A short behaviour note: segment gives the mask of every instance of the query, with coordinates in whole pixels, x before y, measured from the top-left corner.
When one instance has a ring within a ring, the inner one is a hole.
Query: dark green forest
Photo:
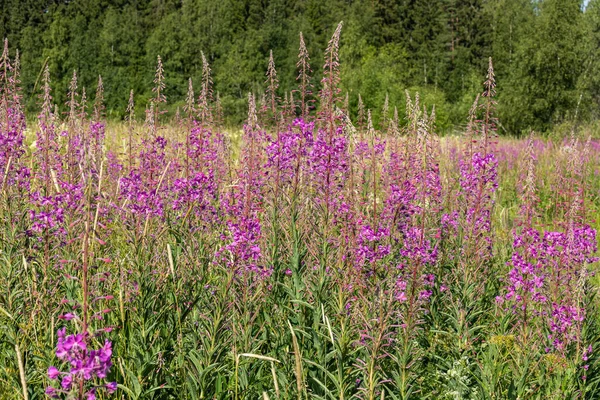
[[[480,92],[489,56],[493,58],[497,77],[501,133],[520,134],[533,129],[544,132],[561,123],[583,123],[597,120],[600,109],[600,0],[591,0],[587,5],[581,0],[328,0],[1,0],[0,37],[8,38],[12,55],[16,49],[20,51],[24,92],[30,112],[37,108],[36,82],[45,63],[50,67],[55,100],[60,105],[65,103],[68,84],[75,69],[89,96],[94,93],[99,74],[103,79],[108,117],[121,118],[125,112],[130,90],[134,90],[137,111],[141,116],[151,96],[157,55],[163,59],[166,78],[166,94],[171,112],[184,103],[189,77],[199,84],[202,72],[202,51],[211,65],[215,89],[219,93],[227,122],[236,124],[245,116],[247,92],[256,92],[258,99],[264,91],[269,54],[272,49],[280,83],[278,95],[283,98],[297,87],[296,68],[300,31],[304,36],[312,62],[314,93],[319,89],[323,52],[338,22],[344,21],[340,53],[343,91],[348,93],[350,112],[355,117],[359,93],[377,119],[387,94],[390,106],[404,107],[405,90],[420,93],[425,104],[436,105],[439,127],[446,132],[463,124],[476,94]]]

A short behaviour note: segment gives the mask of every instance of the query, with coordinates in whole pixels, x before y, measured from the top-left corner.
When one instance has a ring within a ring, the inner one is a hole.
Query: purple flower
[[[589,345],[584,351],[582,356],[582,360],[584,361],[588,361],[590,356],[592,352],[592,345]]]
[[[61,328],[57,334],[58,338],[56,354],[58,358],[67,363],[70,367],[69,372],[61,373],[56,367],[52,366],[48,368],[48,375],[50,379],[58,379],[59,375],[64,375],[61,382],[61,386],[63,391],[67,392],[71,390],[74,382],[89,382],[90,384],[97,379],[105,379],[107,376],[112,365],[111,359],[112,353],[112,344],[108,339],[100,349],[89,349],[86,343],[84,334],[66,335],[66,328]],[[85,394],[86,398],[95,398],[96,392],[96,386],[92,386]],[[116,390],[116,383],[109,383],[106,387],[107,391]],[[89,388],[89,383],[84,386]]]
[[[491,257],[492,244],[491,231],[491,214],[494,203],[493,195],[498,187],[497,170],[498,163],[494,152],[482,147],[481,151],[468,154],[459,162],[460,178],[460,190],[458,199],[461,208],[443,217],[442,221],[446,228],[457,228],[462,225],[465,230],[461,244],[462,256],[465,261],[461,264],[462,268],[478,268]]]
[[[62,344],[64,348],[67,352],[76,354],[85,351],[87,348],[84,338],[84,334],[79,334],[67,336],[63,341]],[[61,345],[59,341],[59,346]]]
[[[360,269],[368,265],[372,265],[379,261],[384,259],[390,252],[390,244],[383,244],[390,234],[388,229],[383,229],[373,230],[369,224],[362,226],[359,231],[357,247],[355,253],[357,263],[356,267]]]
[[[267,161],[265,167],[269,170],[269,174],[280,180],[274,184],[285,185],[289,185],[296,181],[302,165],[309,152],[313,137],[314,124],[310,123],[306,123],[302,120],[298,119],[286,130],[277,134],[277,138],[269,143],[266,148]]]
[[[401,291],[396,293],[395,298],[398,301],[402,303],[406,301],[407,299],[406,293],[403,291]]]
[[[74,314],[70,313],[66,313],[66,314],[59,316],[59,319],[63,319],[64,320],[69,321],[76,317]]]
[[[59,376],[60,372],[59,371],[56,367],[52,366],[51,365],[48,369],[48,375],[49,379],[54,380],[56,380]]]
[[[432,291],[430,290],[424,290],[419,293],[419,299],[422,300],[426,300],[430,298],[432,294]]]
[[[96,400],[96,390],[97,389],[93,388],[89,390],[85,395],[86,400]]]
[[[30,170],[22,165],[21,158],[25,152],[24,146],[25,142],[25,115],[16,107],[9,105],[4,111],[6,112],[5,119],[0,127],[0,171],[2,171],[2,177],[0,181],[7,189],[15,186],[21,189],[29,190],[29,184]]]
[[[344,135],[342,126],[332,132],[321,128],[317,132],[308,155],[308,173],[311,178],[312,184],[316,192],[316,202],[330,211],[337,209],[341,202],[337,193],[342,186],[345,177],[349,167],[348,151],[347,150],[348,145],[346,136]]]
[[[48,386],[45,391],[45,394],[52,398],[57,398],[59,397],[57,389],[51,386]]]
[[[73,378],[72,375],[68,374],[62,378],[61,385],[61,387],[65,390],[70,390],[71,388]]]
[[[592,255],[596,250],[595,230],[585,225],[580,227],[572,227],[567,233],[546,231],[542,234],[530,227],[524,227],[519,234],[515,234],[513,244],[514,252],[509,263],[511,269],[506,277],[503,296],[497,302],[513,312],[518,317],[517,324],[529,325],[536,324],[541,331],[545,324],[551,332],[548,336],[551,347],[560,352],[565,352],[570,343],[575,343],[580,339],[582,322],[585,318],[585,309],[581,308],[574,296],[578,291],[578,282],[585,278],[585,264],[596,260]],[[585,351],[583,357],[587,357]]]
[[[111,382],[107,384],[106,383],[105,388],[106,388],[108,393],[111,394],[115,392],[117,388],[117,382]]]
[[[189,178],[181,178],[174,181],[172,186],[173,198],[172,209],[182,211],[180,217],[184,217],[190,207],[199,220],[203,224],[214,223],[218,221],[218,214],[215,205],[218,196],[217,192],[218,190],[215,177],[213,171],[210,170],[205,173],[199,172]]]

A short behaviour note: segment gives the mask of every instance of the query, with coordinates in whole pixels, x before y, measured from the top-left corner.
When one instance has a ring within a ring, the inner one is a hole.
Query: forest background
[[[171,116],[183,105],[189,78],[199,83],[202,72],[202,51],[212,66],[215,88],[219,94],[227,124],[239,124],[247,113],[247,92],[263,93],[270,49],[273,53],[280,80],[279,94],[282,98],[296,88],[296,66],[300,31],[304,35],[314,68],[315,94],[319,87],[322,53],[332,32],[339,21],[344,21],[340,53],[343,91],[348,93],[350,113],[355,116],[359,93],[376,121],[387,94],[391,106],[404,107],[405,90],[420,92],[424,104],[436,107],[438,127],[443,133],[460,130],[475,96],[481,89],[481,76],[485,72],[489,56],[493,57],[499,88],[499,134],[523,135],[532,129],[541,132],[568,130],[575,124],[584,124],[598,134],[600,109],[600,0],[327,0],[0,0],[0,38],[7,37],[11,47],[20,49],[24,92],[29,112],[37,109],[40,73],[45,63],[49,65],[57,103],[65,107],[68,84],[75,69],[87,93],[94,93],[99,74],[103,77],[108,118],[119,119],[124,117],[130,90],[134,90],[138,115],[142,117],[151,97],[157,55],[162,56],[166,77],[166,90]]]

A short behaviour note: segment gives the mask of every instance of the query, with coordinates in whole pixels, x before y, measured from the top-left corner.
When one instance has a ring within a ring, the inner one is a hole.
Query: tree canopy
[[[297,62],[301,31],[311,60],[313,93],[318,93],[322,73],[323,53],[338,22],[344,20],[340,51],[342,91],[348,95],[351,112],[356,117],[359,93],[365,105],[378,120],[386,97],[391,107],[403,107],[405,90],[419,91],[425,104],[435,104],[440,128],[448,129],[463,123],[476,93],[480,92],[488,58],[493,57],[499,88],[500,132],[518,134],[534,129],[542,131],[564,121],[596,119],[600,110],[600,0],[592,0],[587,4],[580,0],[356,0],[138,0],[1,0],[0,37],[8,38],[12,51],[18,48],[21,56],[22,80],[29,109],[36,109],[39,72],[48,63],[57,104],[65,106],[69,83],[74,70],[88,93],[94,93],[99,74],[103,79],[108,117],[120,118],[125,115],[130,90],[134,91],[139,115],[152,96],[153,79],[157,56],[162,56],[165,73],[165,93],[171,111],[184,105],[189,77],[199,87],[202,77],[202,52],[212,68],[215,91],[219,93],[226,117],[231,123],[241,121],[244,117],[248,92],[255,92],[259,99],[266,90],[265,80],[271,50],[279,79],[278,96],[283,98],[297,87]]]

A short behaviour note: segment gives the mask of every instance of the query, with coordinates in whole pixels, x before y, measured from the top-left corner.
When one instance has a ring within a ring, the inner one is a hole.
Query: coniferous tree
[[[171,116],[185,104],[189,76],[196,82],[202,82],[202,50],[211,66],[215,92],[219,91],[224,115],[231,122],[240,122],[245,112],[248,92],[254,92],[259,100],[264,92],[264,62],[272,48],[277,65],[280,95],[293,92],[295,105],[303,101],[297,89],[298,33],[303,32],[307,52],[312,56],[312,101],[323,88],[323,55],[331,35],[339,21],[345,21],[344,40],[340,47],[340,89],[349,94],[350,115],[358,115],[358,92],[365,108],[374,110],[374,120],[379,120],[385,93],[389,92],[389,106],[403,107],[403,89],[420,92],[428,106],[436,104],[438,129],[461,124],[475,94],[481,91],[480,77],[490,55],[494,58],[497,76],[502,88],[499,92],[499,132],[519,133],[529,127],[543,131],[562,121],[593,118],[600,109],[599,82],[600,14],[597,0],[591,0],[585,8],[583,0],[391,0],[357,1],[278,0],[266,2],[258,0],[117,0],[62,1],[50,0],[4,0],[0,20],[0,39],[8,38],[12,49],[20,49],[23,104],[31,112],[38,112],[33,89],[46,63],[52,75],[55,98],[62,115],[67,111],[67,94],[73,70],[77,70],[79,88],[95,87],[98,74],[104,78],[106,117],[123,117],[127,99],[122,93],[134,89],[139,118],[147,102],[155,96],[152,83],[157,54],[163,56],[167,105],[158,105]]]
[[[505,108],[504,120],[512,132],[520,132],[529,128],[546,129],[552,125],[574,117],[580,92],[577,84],[584,67],[584,30],[582,6],[581,0],[545,0],[539,3],[539,15],[535,18],[533,34],[526,36],[519,47],[514,68],[514,74],[511,80],[509,96],[502,97],[512,107],[510,111]]]

